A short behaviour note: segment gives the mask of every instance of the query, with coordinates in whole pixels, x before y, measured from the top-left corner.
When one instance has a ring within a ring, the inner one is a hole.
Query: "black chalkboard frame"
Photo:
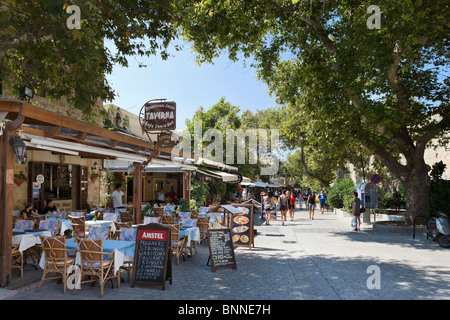
[[[171,228],[155,223],[151,223],[144,225],[139,225],[137,228],[135,249],[133,261],[133,274],[131,287],[134,288],[135,283],[150,285],[161,285],[163,290],[165,290],[165,282],[168,278],[171,285],[172,283],[172,259],[171,238]],[[164,260],[164,272],[162,282],[144,281],[136,281],[135,277],[136,275],[136,271],[139,266],[137,265],[138,261],[139,245],[141,241],[153,241],[151,240],[140,240],[139,235],[141,230],[158,231],[166,231],[165,252],[166,252]]]
[[[218,269],[231,267],[233,269],[237,269],[236,259],[235,256],[233,243],[231,239],[232,231],[228,228],[222,228],[220,229],[208,229],[208,237],[209,257],[210,265],[213,272],[214,272]],[[229,240],[232,258],[232,263],[225,265],[218,266],[214,264],[214,259],[212,255],[210,239],[211,239],[210,234],[210,232],[216,232],[216,231],[229,233],[229,236],[230,240]]]

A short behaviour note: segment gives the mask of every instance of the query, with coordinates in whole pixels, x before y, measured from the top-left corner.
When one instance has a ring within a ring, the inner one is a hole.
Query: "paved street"
[[[254,215],[257,234],[255,238],[255,249],[236,248],[237,271],[230,268],[212,272],[210,267],[206,265],[208,254],[207,245],[198,245],[198,253],[186,261],[180,261],[180,265],[173,264],[173,285],[167,284],[165,292],[158,287],[137,285],[133,289],[127,281],[122,282],[119,290],[109,284],[105,287],[104,300],[115,299],[140,300],[144,299],[231,300],[266,300],[329,299],[336,300],[359,299],[371,300],[400,299],[406,300],[417,299],[450,299],[450,249],[441,248],[437,243],[427,240],[424,234],[417,234],[416,239],[412,239],[412,235],[395,235],[387,233],[373,232],[371,225],[363,225],[360,232],[351,231],[350,222],[351,218],[329,212],[322,215],[316,209],[315,220],[309,220],[306,210],[296,209],[294,222],[288,221],[282,226],[280,220],[272,221],[270,226],[263,225],[259,215]],[[36,293],[37,282],[19,290],[13,295],[11,291],[5,295],[6,289],[0,289],[4,298],[15,300],[49,299],[53,300],[66,299],[85,299],[90,300],[101,299],[99,286],[91,287],[85,284],[74,296],[70,290],[64,295],[62,291],[62,285],[50,280]],[[33,268],[27,267],[26,271],[33,272]]]

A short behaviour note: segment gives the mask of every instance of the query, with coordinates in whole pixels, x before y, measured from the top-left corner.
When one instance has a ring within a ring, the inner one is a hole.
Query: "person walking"
[[[361,201],[358,197],[358,194],[355,190],[352,195],[353,199],[354,197],[352,204],[352,214],[356,219],[357,224],[356,225],[354,231],[356,231],[360,230],[361,221],[360,220],[360,211]]]
[[[284,189],[282,192],[282,194],[279,198],[280,208],[282,225],[284,225],[284,222],[286,219],[288,207],[289,197],[289,191],[286,192]]]
[[[294,192],[291,192],[290,194],[290,198],[288,204],[289,214],[290,216],[290,220],[293,221],[294,217],[296,202],[296,197]]]
[[[303,199],[305,204],[305,210],[309,209],[308,208],[308,204],[309,190],[306,190],[303,195]]]
[[[322,190],[320,195],[319,196],[319,201],[321,214],[323,215],[325,207],[326,207],[327,197],[324,191],[325,190]]]
[[[309,212],[309,219],[315,220],[314,219],[314,213],[316,202],[316,198],[315,191],[311,191],[313,192],[309,195],[307,200]]]
[[[270,225],[270,219],[272,214],[276,213],[275,210],[275,208],[273,196],[273,192],[271,191],[269,191],[267,195],[264,199],[264,207],[266,214],[265,216],[266,220],[266,225]]]

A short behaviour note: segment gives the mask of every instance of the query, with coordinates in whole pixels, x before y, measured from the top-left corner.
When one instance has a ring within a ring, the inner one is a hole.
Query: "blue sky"
[[[172,57],[164,61],[159,56],[148,57],[130,57],[128,69],[116,65],[113,71],[107,78],[110,84],[118,95],[112,103],[134,114],[139,114],[141,108],[147,100],[165,98],[169,101],[175,101],[177,105],[177,129],[185,129],[185,120],[192,117],[195,111],[202,105],[206,110],[219,101],[221,97],[225,97],[227,102],[240,107],[241,112],[248,109],[253,112],[275,106],[275,101],[267,92],[265,84],[257,80],[255,70],[247,66],[242,62],[232,63],[225,55],[217,58],[214,65],[206,64],[199,66],[195,64],[195,55],[190,52],[190,46],[186,44],[182,51],[172,50]],[[139,68],[139,63],[148,66],[145,68]]]

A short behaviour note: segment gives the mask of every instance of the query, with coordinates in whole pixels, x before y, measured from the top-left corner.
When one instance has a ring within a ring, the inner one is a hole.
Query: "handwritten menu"
[[[170,277],[170,284],[172,280],[171,270],[170,247],[170,228],[168,228],[158,224],[148,224],[143,226],[139,226],[137,232],[134,260],[133,279],[132,288],[135,282],[140,282],[150,284],[158,284],[162,285],[162,290],[165,290],[165,280]]]
[[[232,231],[232,240],[234,246],[248,246],[251,251],[251,247],[254,243],[253,218],[253,204],[233,204],[231,205],[237,209],[238,213],[232,213],[230,219],[229,218],[231,233]]]
[[[231,268],[236,269],[236,262],[234,252],[233,244],[231,238],[231,233],[230,229],[208,229],[208,238],[210,255],[211,267],[213,272],[220,268],[233,267]]]

